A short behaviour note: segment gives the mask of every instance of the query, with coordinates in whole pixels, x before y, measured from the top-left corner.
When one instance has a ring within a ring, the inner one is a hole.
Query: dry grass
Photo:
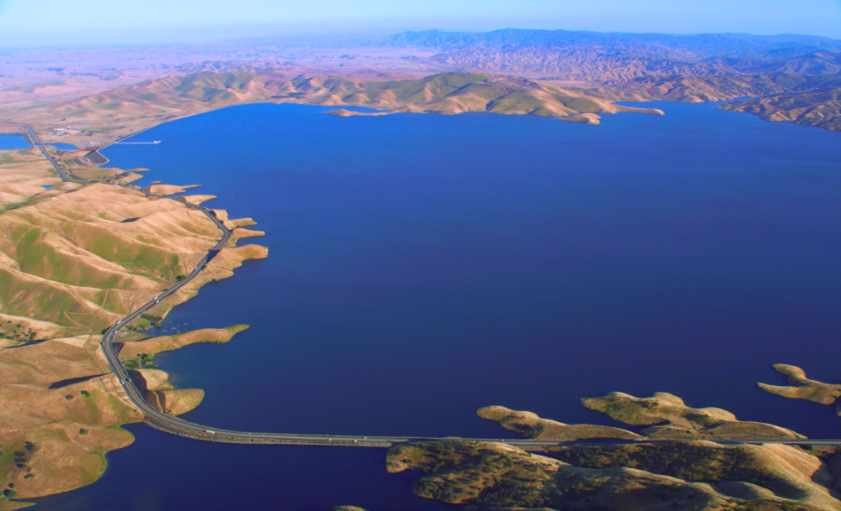
[[[49,163],[37,149],[8,150],[0,151],[0,211],[26,203],[34,197],[47,192],[46,186],[54,186],[59,185],[61,181]]]
[[[140,192],[103,184],[82,187],[60,183],[50,191],[27,195],[27,203],[0,216],[0,375],[0,488],[13,483],[17,498],[28,498],[71,490],[95,481],[105,469],[104,452],[129,445],[134,439],[118,425],[142,420],[141,414],[134,409],[100,351],[98,331],[155,296],[191,270],[220,237],[218,229],[205,215],[187,208],[181,201],[148,198]],[[267,256],[267,249],[254,245],[236,247],[237,237],[255,234],[240,228],[232,240],[208,265],[202,275],[150,312],[164,317],[172,307],[192,297],[204,283],[227,277],[246,259]],[[197,342],[225,342],[247,326],[238,326],[225,329],[195,332],[140,342],[137,335],[123,334],[122,341],[142,347],[142,352],[159,352]],[[171,389],[165,373],[142,371],[152,382],[154,399],[170,413],[179,414],[197,407],[204,395],[200,389]],[[23,154],[11,166],[0,165],[0,179],[21,181],[21,167],[38,163],[37,155]],[[0,496],[0,510],[19,506]],[[252,219],[232,220],[234,225],[253,225]],[[28,178],[41,179],[34,165]]]
[[[648,438],[656,439],[775,438],[784,438],[793,439],[805,437],[787,429],[774,425],[737,420],[736,416],[728,411],[716,408],[707,408],[697,409],[686,406],[681,398],[667,393],[658,393],[646,398],[638,398],[622,393],[615,392],[603,397],[582,399],[582,402],[586,408],[604,413],[614,419],[630,425],[643,426],[651,426],[641,432]]]
[[[784,510],[819,511],[840,509],[841,504],[829,490],[833,477],[818,458],[794,447],[777,445],[763,446],[722,446],[708,442],[698,442],[655,445],[581,446],[553,449],[550,457],[531,454],[505,444],[457,442],[405,443],[391,448],[387,456],[388,472],[418,470],[425,473],[412,486],[417,495],[457,505],[512,506],[517,508],[594,509],[609,511],[656,510],[709,511],[726,509],[741,510]]]
[[[477,415],[482,418],[498,422],[507,429],[518,433],[527,438],[544,440],[571,441],[586,439],[623,439],[628,440],[642,438],[641,436],[623,429],[593,425],[568,425],[555,421],[543,419],[532,412],[516,411],[500,406],[483,407],[477,411]]]
[[[141,354],[156,354],[162,352],[175,350],[188,345],[198,343],[225,343],[231,340],[236,334],[248,329],[248,325],[237,325],[221,329],[204,329],[168,336],[153,337],[133,342],[126,342],[120,351],[121,359],[131,359]]]
[[[767,392],[784,397],[794,399],[803,399],[826,405],[835,405],[837,413],[841,417],[841,384],[828,384],[808,379],[804,370],[798,367],[784,364],[776,364],[772,367],[778,372],[786,376],[788,386],[777,386],[759,383],[759,387]]]

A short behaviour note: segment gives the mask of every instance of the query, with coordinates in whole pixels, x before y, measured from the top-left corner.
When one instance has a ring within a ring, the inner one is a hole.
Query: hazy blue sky
[[[799,33],[841,38],[841,0],[411,0],[97,0],[0,0],[0,45],[43,45],[124,42],[173,42],[261,35],[291,35],[321,33],[395,32],[407,29],[489,30],[507,27],[610,31],[688,33],[711,32],[745,32],[757,34]]]

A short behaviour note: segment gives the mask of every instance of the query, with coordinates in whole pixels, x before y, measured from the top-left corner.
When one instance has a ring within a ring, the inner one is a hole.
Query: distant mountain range
[[[682,35],[610,33],[506,29],[487,33],[461,33],[434,31],[401,33],[387,39],[385,45],[430,48],[440,51],[432,58],[437,62],[476,70],[540,74],[552,78],[603,81],[664,74],[719,75],[738,73],[783,73],[797,75],[838,75],[841,71],[841,41],[819,37],[790,35],[772,36],[757,36],[742,34],[718,34]]]
[[[386,37],[258,38],[199,45],[19,53],[5,57],[0,66],[0,110],[19,109],[99,95],[118,88],[174,77],[243,73],[285,83],[296,76],[339,77],[361,83],[415,79],[446,73],[474,73],[524,78],[580,96],[609,103],[620,101],[672,100],[686,102],[739,101],[738,105],[726,106],[771,120],[781,120],[841,131],[841,110],[838,99],[841,88],[841,40],[803,35],[756,36],[745,34],[710,34],[688,35],[609,33],[556,30],[506,29],[483,33],[430,31],[408,32]],[[210,88],[233,101],[242,96],[251,97],[256,91],[225,88],[225,94]],[[267,90],[277,88],[266,82]],[[202,102],[214,100],[209,94]],[[386,108],[407,107],[394,104]]]
[[[771,120],[784,120],[841,131],[841,110],[838,106],[839,84],[841,76],[841,41],[823,37],[794,35],[762,36],[743,34],[715,34],[681,35],[582,32],[578,31],[505,29],[486,33],[468,33],[433,31],[407,32],[387,38],[382,45],[398,48],[424,48],[439,51],[428,59],[445,70],[502,73],[561,83],[566,88],[580,87],[609,100],[667,99],[692,102],[723,101],[749,97],[756,98],[739,102],[738,109]]]
[[[707,34],[685,35],[620,33],[555,30],[504,29],[485,33],[444,32],[435,30],[415,32],[411,31],[395,35],[387,39],[387,44],[434,48],[447,52],[473,48],[504,49],[508,51],[526,48],[558,48],[579,47],[602,48],[611,55],[621,51],[649,52],[653,54],[693,56],[697,59],[733,57],[738,58],[787,58],[818,51],[841,51],[841,41],[824,37],[795,35],[760,36],[746,34]]]

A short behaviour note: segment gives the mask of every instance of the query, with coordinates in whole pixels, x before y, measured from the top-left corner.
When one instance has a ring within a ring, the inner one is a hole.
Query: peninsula
[[[732,413],[714,408],[692,409],[676,396],[661,392],[645,399],[615,392],[605,397],[581,400],[586,407],[597,410],[631,426],[657,425],[635,433],[622,429],[591,425],[568,425],[498,406],[481,408],[476,414],[529,438],[562,440],[573,444],[550,447],[541,452],[528,452],[506,443],[453,441],[407,443],[390,448],[387,457],[388,472],[419,471],[424,473],[413,485],[414,492],[422,497],[476,509],[512,510],[525,508],[550,510],[573,509],[674,509],[690,511],[710,511],[718,509],[823,511],[841,509],[841,451],[837,448],[812,448],[801,434],[772,425],[738,421]],[[718,435],[747,438],[766,434],[803,439],[803,446],[770,444],[748,445],[719,441]],[[590,439],[594,443],[573,445],[579,439]]]
[[[162,412],[178,415],[197,407],[204,395],[200,389],[173,389],[165,372],[152,369],[154,354],[197,342],[226,342],[247,325],[149,339],[143,332],[163,320],[172,308],[194,296],[201,285],[230,276],[243,260],[266,257],[266,250],[256,245],[236,247],[237,239],[262,233],[241,228],[254,223],[249,219],[231,221],[224,210],[214,210],[212,216],[233,231],[199,274],[185,277],[216,243],[217,227],[205,214],[196,214],[189,202],[167,199],[127,184],[138,177],[135,173],[79,167],[71,153],[60,165],[48,148],[38,147],[30,150],[6,151],[6,161],[12,164],[0,168],[11,193],[0,220],[0,333],[0,367],[4,376],[0,386],[0,509],[13,509],[25,504],[16,500],[71,490],[95,481],[105,471],[104,453],[130,444],[134,438],[119,425],[143,421],[144,415],[124,392],[125,382],[113,374],[104,353],[101,331],[144,302],[154,302],[148,313],[122,324],[117,349],[127,366],[135,367],[128,376],[143,393],[144,400]],[[63,177],[93,174],[103,182],[86,182],[87,177]],[[56,183],[46,191],[35,184]],[[180,281],[176,292],[162,292]],[[172,193],[174,189],[158,188],[157,192]]]

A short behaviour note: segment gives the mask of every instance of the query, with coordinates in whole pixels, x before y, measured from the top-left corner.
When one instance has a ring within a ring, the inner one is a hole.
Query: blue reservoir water
[[[220,196],[208,205],[229,210],[232,218],[252,216],[268,236],[247,241],[270,247],[269,259],[246,263],[233,278],[204,287],[197,298],[175,309],[165,325],[169,330],[249,323],[251,328],[226,345],[196,345],[155,358],[177,386],[205,388],[206,400],[185,418],[218,427],[285,432],[510,437],[504,429],[474,416],[477,407],[499,404],[568,423],[617,424],[580,406],[579,399],[618,390],[640,396],[663,390],[683,397],[690,406],[725,408],[743,419],[779,424],[813,437],[839,437],[841,424],[830,407],[770,396],[756,388],[756,382],[783,383],[771,363],[801,365],[813,379],[838,382],[841,363],[841,135],[713,109],[713,105],[654,104],[666,117],[629,114],[605,116],[602,126],[585,126],[534,117],[479,114],[339,118],[322,114],[325,108],[291,105],[253,105],[231,108],[162,125],[132,140],[162,140],[160,145],[117,145],[103,151],[114,167],[151,167],[144,181],[204,185],[194,192]],[[321,510],[347,503],[375,510],[439,510],[447,507],[411,496],[412,474],[387,475],[383,450],[214,445],[178,438],[135,424],[136,444],[108,455],[109,468],[102,480],[81,490],[40,500],[44,509],[157,510],[260,509]]]
[[[30,143],[22,135],[18,135],[0,134],[0,150],[5,150],[26,149],[32,147]]]
[[[0,150],[28,149],[32,146],[23,135],[0,135]],[[62,144],[48,144],[61,151],[72,151],[78,149],[74,146],[69,144]]]

